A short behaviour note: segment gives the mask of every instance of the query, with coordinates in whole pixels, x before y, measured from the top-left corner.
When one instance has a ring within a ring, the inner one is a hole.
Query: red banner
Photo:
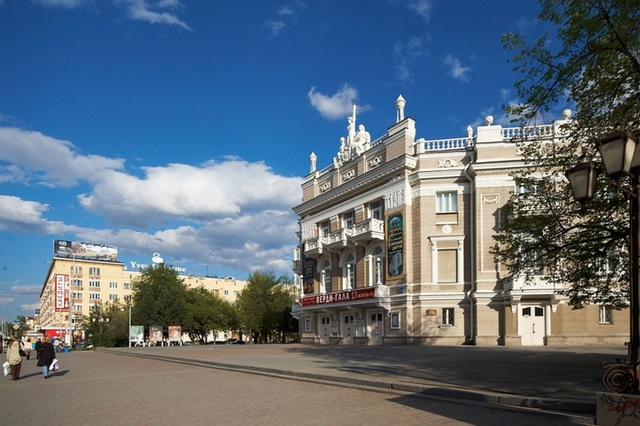
[[[302,298],[300,303],[304,306],[338,303],[350,301],[354,301],[374,298],[375,292],[373,287],[368,288],[324,294]]]

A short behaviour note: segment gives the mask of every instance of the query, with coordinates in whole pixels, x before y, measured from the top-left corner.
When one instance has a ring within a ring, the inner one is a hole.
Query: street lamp
[[[624,363],[620,362],[608,364],[602,378],[603,386],[611,392],[624,393],[639,393],[640,364],[639,362],[640,334],[640,217],[639,187],[640,181],[640,151],[634,134],[627,132],[621,132],[606,137],[601,140],[598,148],[601,155],[607,176],[615,180],[623,176],[630,176],[631,183],[629,217],[630,237],[630,247],[629,251],[630,261],[630,340],[628,344],[628,355]],[[591,163],[583,163],[572,168],[565,173],[571,185],[575,200],[581,202],[590,201],[593,197],[598,170]]]

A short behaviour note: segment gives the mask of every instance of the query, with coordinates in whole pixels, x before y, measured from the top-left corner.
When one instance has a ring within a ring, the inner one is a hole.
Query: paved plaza
[[[593,423],[595,393],[603,390],[600,383],[601,363],[625,355],[625,348],[611,347],[550,348],[460,347],[340,347],[268,344],[175,347],[125,348],[58,354],[62,369],[48,380],[44,380],[35,360],[24,361],[20,381],[14,382],[4,376],[0,382],[1,425],[23,425],[42,422],[50,424],[170,424],[295,424],[387,425],[462,424],[485,425],[504,423],[515,425]],[[529,412],[512,408],[511,404],[537,407]]]

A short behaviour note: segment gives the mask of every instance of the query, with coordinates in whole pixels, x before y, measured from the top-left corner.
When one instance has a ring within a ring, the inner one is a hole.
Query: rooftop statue
[[[366,131],[364,125],[360,125],[357,132],[355,131],[356,123],[356,105],[354,102],[352,116],[347,118],[348,123],[347,128],[347,137],[340,137],[340,148],[336,156],[333,160],[334,167],[337,168],[341,167],[345,162],[349,161],[354,157],[361,155],[365,151],[370,148],[371,138],[369,132]]]

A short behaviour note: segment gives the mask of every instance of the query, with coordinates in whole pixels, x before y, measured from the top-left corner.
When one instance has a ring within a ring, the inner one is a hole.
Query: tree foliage
[[[220,298],[210,291],[202,287],[197,287],[186,290],[187,321],[183,326],[183,331],[189,333],[192,340],[196,340],[203,344],[207,344],[207,335],[211,332],[234,329],[236,324],[235,317],[235,311],[232,305],[228,302]]]
[[[288,288],[290,281],[286,276],[277,277],[272,273],[266,273],[255,271],[248,277],[247,284],[236,301],[241,328],[251,334],[256,344],[260,339],[263,343],[275,336],[282,339],[285,332],[291,331],[291,294]]]
[[[164,331],[168,331],[168,326],[187,324],[187,288],[183,281],[172,267],[163,264],[149,266],[139,277],[132,281],[133,294],[132,323],[147,326],[162,326]]]
[[[548,32],[530,45],[523,35],[510,34],[502,35],[505,48],[518,51],[513,60],[515,70],[524,76],[514,85],[522,102],[504,107],[508,115],[517,118],[522,126],[534,125],[550,111],[568,106],[576,110],[573,118],[557,129],[563,136],[552,143],[539,141],[536,134],[521,132],[518,144],[527,167],[512,174],[517,185],[528,190],[514,195],[505,207],[503,227],[496,237],[497,244],[494,250],[497,261],[503,262],[511,276],[523,276],[529,279],[543,271],[546,280],[570,284],[570,288],[564,291],[573,307],[580,307],[589,302],[623,306],[628,295],[629,266],[627,261],[629,248],[628,197],[625,191],[616,190],[604,175],[598,179],[597,192],[593,202],[581,209],[577,209],[563,172],[582,160],[601,164],[596,143],[605,135],[622,130],[640,129],[640,10],[637,0],[540,0],[541,9],[539,20],[551,24],[556,32]],[[624,178],[619,185],[629,185]]]

